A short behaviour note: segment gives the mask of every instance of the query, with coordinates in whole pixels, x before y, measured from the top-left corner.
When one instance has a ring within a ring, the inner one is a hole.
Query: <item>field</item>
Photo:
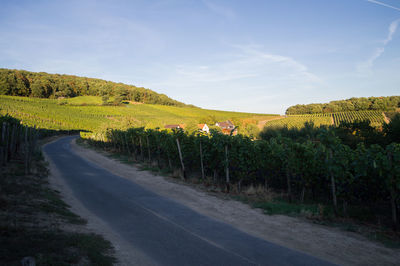
[[[338,126],[342,122],[353,122],[357,120],[367,120],[371,121],[371,126],[379,127],[385,122],[385,118],[382,111],[350,111],[348,112],[326,113],[311,114],[297,115],[287,115],[286,118],[267,122],[266,125],[268,127],[283,127],[285,126],[289,128],[301,128],[305,122],[313,122],[315,126],[328,125],[333,125]]]
[[[125,104],[121,106],[101,106],[101,98],[93,96],[85,96],[66,99],[43,99],[23,97],[5,96],[0,96],[0,114],[4,115],[8,113],[10,115],[21,120],[24,124],[48,129],[63,130],[81,130],[94,131],[102,127],[119,128],[124,128],[134,126],[144,126],[150,128],[158,127],[163,128],[165,124],[172,124],[197,123],[201,120],[206,119],[214,119],[218,121],[224,121],[228,119],[235,121],[239,121],[250,118],[255,123],[275,115],[261,114],[208,110],[199,108],[189,107],[178,107],[161,105],[145,104]]]
[[[270,115],[208,110],[192,107],[175,107],[160,105],[127,103],[117,106],[99,106],[99,98],[87,97],[72,99],[43,99],[22,97],[0,96],[0,114],[7,114],[22,120],[23,124],[49,129],[68,130],[87,130],[95,133],[81,133],[84,140],[95,147],[121,155],[127,156],[130,160],[165,174],[170,174],[186,180],[192,179],[217,188],[226,193],[241,193],[242,189],[249,186],[261,186],[281,193],[281,198],[289,203],[302,204],[308,203],[329,207],[331,211],[327,214],[320,210],[310,216],[330,219],[334,217],[354,219],[358,221],[398,228],[398,219],[396,215],[399,181],[400,145],[392,140],[390,134],[385,134],[385,126],[382,131],[374,129],[374,138],[366,138],[370,135],[354,135],[351,130],[350,145],[347,135],[341,138],[335,135],[335,128],[323,129],[316,127],[302,136],[303,132],[291,132],[291,136],[283,136],[279,134],[266,138],[255,139],[251,133],[250,138],[242,135],[228,136],[213,132],[209,135],[196,134],[180,131],[162,131],[154,129],[168,124],[198,123],[202,120],[219,121],[230,119],[237,125],[250,125],[254,127],[265,122],[267,127],[272,125],[294,127],[298,128],[304,126],[304,122],[311,121],[316,125],[335,125],[342,121],[351,122],[357,120],[368,119],[378,125],[384,118],[383,113],[378,111],[364,111],[341,113],[302,115],[292,115],[285,118],[275,115]],[[3,131],[4,125],[0,129],[8,135],[14,129]],[[355,145],[363,141],[369,145]]]

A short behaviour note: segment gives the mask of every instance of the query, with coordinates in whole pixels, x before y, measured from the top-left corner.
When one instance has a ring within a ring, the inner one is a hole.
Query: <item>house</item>
[[[208,135],[209,131],[209,126],[208,128],[207,124],[198,124],[197,127],[198,125],[198,129],[202,131],[207,133]]]
[[[166,129],[180,129],[178,128],[184,129],[184,125],[182,124],[168,124],[163,127]]]
[[[234,124],[229,120],[222,122],[217,122],[215,125],[221,128],[223,134],[230,135],[232,130],[234,130],[233,135],[237,135],[237,130],[235,128]]]

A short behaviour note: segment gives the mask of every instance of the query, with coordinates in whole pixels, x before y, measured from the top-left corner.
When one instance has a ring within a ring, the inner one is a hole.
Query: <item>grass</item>
[[[315,215],[319,214],[318,207],[318,205],[314,204],[291,204],[287,202],[283,201],[274,201],[272,202],[261,202],[255,203],[254,202],[253,207],[263,209],[266,214],[275,215],[279,214],[286,215],[298,216],[305,213],[310,213],[311,215]]]
[[[112,256],[113,248],[109,242],[99,235],[88,233],[82,225],[87,224],[85,220],[70,211],[69,206],[61,200],[60,193],[50,188],[47,179],[48,171],[42,157],[37,155],[33,163],[33,173],[25,176],[23,165],[20,160],[14,158],[10,163],[0,168],[0,265],[21,265],[21,259],[28,256],[33,257],[38,265],[111,265],[117,260]]]
[[[39,230],[36,228],[26,228],[4,227],[0,229],[3,233],[0,242],[0,261],[6,265],[20,265],[20,260],[25,257],[30,256],[34,256],[37,265],[68,265],[82,263],[87,265],[89,262],[93,265],[112,265],[115,260],[110,256],[102,256],[101,253],[107,253],[111,247],[110,243],[105,241],[101,236],[93,234],[70,233],[54,230]]]
[[[103,102],[101,97],[95,96],[78,96],[80,97],[76,97],[63,99],[68,105],[102,105]]]
[[[53,213],[58,215],[64,218],[68,223],[75,224],[86,224],[87,222],[79,216],[69,210],[70,206],[60,199],[59,191],[55,191],[48,188],[42,188],[41,195],[45,201],[40,204],[39,207],[41,211],[49,214]]]

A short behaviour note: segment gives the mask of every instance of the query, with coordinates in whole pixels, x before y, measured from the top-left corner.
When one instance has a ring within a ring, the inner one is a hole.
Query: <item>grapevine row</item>
[[[379,204],[390,198],[393,217],[393,224],[397,226],[397,199],[400,194],[400,144],[393,143],[385,147],[377,145],[372,145],[368,148],[361,144],[354,150],[341,143],[340,139],[334,135],[333,131],[321,129],[317,139],[298,142],[282,137],[272,138],[267,141],[254,141],[241,135],[233,136],[228,136],[213,132],[209,135],[199,134],[188,134],[182,131],[155,130],[140,128],[132,128],[125,131],[115,130],[110,130],[93,135],[81,134],[90,144],[115,152],[123,153],[135,161],[146,162],[157,165],[161,169],[180,170],[182,178],[199,177],[205,182],[209,182],[223,186],[227,192],[233,189],[240,191],[242,187],[251,184],[266,184],[274,189],[286,191],[289,200],[297,199],[303,202],[306,197],[321,203],[332,202],[337,214],[339,202],[343,202],[343,206],[349,205]]]
[[[327,125],[331,125],[333,124],[337,126],[342,122],[347,122],[351,123],[357,121],[362,121],[369,120],[372,126],[378,127],[382,125],[385,121],[382,111],[347,111],[349,112],[327,113],[308,114],[298,115],[289,115],[283,119],[271,121],[266,124],[267,127],[278,127],[299,128],[303,127],[305,122],[313,122],[315,126]]]

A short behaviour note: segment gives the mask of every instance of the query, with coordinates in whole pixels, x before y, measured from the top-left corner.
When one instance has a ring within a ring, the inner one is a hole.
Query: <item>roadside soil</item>
[[[159,194],[172,199],[200,213],[231,225],[247,233],[265,240],[321,258],[340,265],[400,265],[400,254],[399,250],[388,248],[379,243],[373,242],[358,234],[344,231],[339,229],[315,224],[305,219],[278,215],[266,215],[259,209],[254,209],[243,203],[209,193],[195,186],[191,186],[176,179],[156,175],[150,172],[140,170],[136,167],[122,163],[110,158],[103,152],[99,153],[78,145],[73,141],[72,150],[81,157],[102,167],[114,174],[129,179],[142,186]],[[67,195],[71,195],[70,191],[65,192],[65,185],[57,188]],[[79,212],[77,213],[88,219],[90,224],[91,219]],[[73,206],[76,202],[66,201]],[[123,247],[116,245],[118,257],[118,249]],[[114,243],[113,239],[108,240]]]

